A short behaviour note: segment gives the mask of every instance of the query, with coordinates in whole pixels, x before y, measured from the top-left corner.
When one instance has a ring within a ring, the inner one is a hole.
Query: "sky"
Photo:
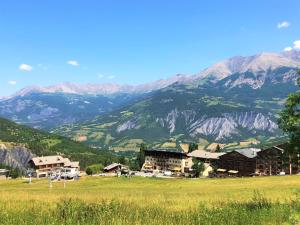
[[[64,82],[87,83],[104,83],[139,84],[169,77],[178,73],[190,75],[194,74],[220,60],[237,55],[251,55],[263,52],[278,52],[300,47],[300,42],[293,43],[300,39],[300,0],[294,0],[190,0],[60,0],[10,0],[0,2],[0,81],[1,85],[0,96],[10,95],[20,89],[30,85],[37,85],[46,86]]]

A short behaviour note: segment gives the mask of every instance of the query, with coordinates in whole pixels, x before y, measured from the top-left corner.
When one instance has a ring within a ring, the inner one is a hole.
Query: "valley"
[[[158,147],[166,146],[169,142],[174,146],[181,142],[195,142],[207,150],[211,149],[210,144],[215,143],[224,145],[226,149],[231,149],[236,147],[265,145],[269,143],[278,143],[286,139],[277,124],[277,114],[282,108],[289,93],[297,91],[296,81],[297,77],[297,70],[300,66],[299,51],[294,51],[290,53],[264,53],[247,57],[235,57],[219,62],[197,74],[189,76],[179,75],[166,79],[147,84],[136,86],[100,85],[77,85],[69,83],[44,88],[40,87],[26,88],[13,96],[0,101],[0,115],[31,127],[47,130],[99,149],[118,151],[139,151],[140,144],[145,143],[149,146]]]

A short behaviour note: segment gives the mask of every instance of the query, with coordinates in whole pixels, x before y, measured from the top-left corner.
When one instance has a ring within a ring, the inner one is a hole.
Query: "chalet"
[[[104,172],[109,173],[118,173],[116,172],[121,171],[122,167],[124,167],[122,164],[118,163],[114,163],[110,165],[109,165],[104,168]]]
[[[227,153],[220,156],[218,161],[217,164],[218,168],[227,171],[238,171],[237,175],[240,176],[248,176],[252,174],[255,174],[256,170],[256,158],[258,154],[261,150],[260,149],[252,148],[247,148],[245,149],[241,149],[232,151]]]
[[[59,155],[55,155],[57,156],[49,156],[35,157],[31,159],[28,163],[29,168],[33,169],[34,171],[33,175],[34,174],[37,178],[42,177],[47,177],[50,173],[55,171],[60,170],[63,168],[75,168],[78,172],[80,168],[79,166],[79,162],[71,162],[68,158],[64,158]]]
[[[280,146],[275,146],[268,148],[261,151],[257,153],[256,162],[256,174],[261,175],[277,175],[281,172],[285,170],[283,163],[283,157],[284,149]]]
[[[156,149],[146,150],[145,153],[145,162],[142,169],[144,171],[151,171],[155,170],[166,171],[171,171],[176,172],[183,173],[187,171],[191,168],[192,164],[192,159],[188,155],[186,150],[181,148],[177,149]]]

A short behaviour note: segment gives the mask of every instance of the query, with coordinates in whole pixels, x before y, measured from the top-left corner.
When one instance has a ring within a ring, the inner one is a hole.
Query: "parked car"
[[[71,179],[78,178],[79,176],[79,171],[78,171],[74,168],[64,168],[60,176],[62,180],[63,179]]]
[[[164,171],[163,175],[166,176],[171,176],[172,174],[172,172],[170,171]]]

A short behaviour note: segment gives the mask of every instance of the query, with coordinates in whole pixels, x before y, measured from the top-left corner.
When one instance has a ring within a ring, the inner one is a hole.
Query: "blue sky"
[[[29,85],[49,85],[68,81],[82,83],[106,83],[137,84],[171,76],[178,73],[191,74],[195,73],[222,59],[237,55],[252,55],[263,51],[272,52],[279,52],[289,46],[293,46],[293,42],[300,39],[300,0],[250,0],[246,1],[234,0],[127,0],[45,0],[41,1],[33,0],[10,0],[0,2],[0,79],[1,85],[0,96],[11,94],[19,89]]]

